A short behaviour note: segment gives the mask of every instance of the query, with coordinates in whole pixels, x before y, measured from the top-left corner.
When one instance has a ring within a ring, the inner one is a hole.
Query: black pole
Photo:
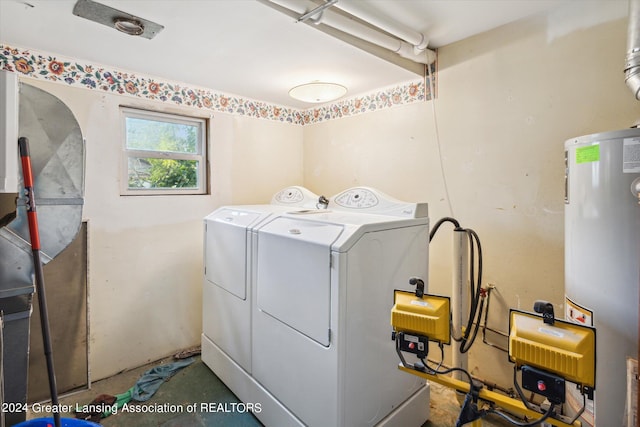
[[[28,139],[24,137],[20,137],[18,141],[23,173],[28,223],[34,263],[36,291],[38,299],[44,351],[47,367],[54,421],[56,427],[61,427],[61,423],[56,381],[54,368],[47,307],[43,269],[41,258],[39,234],[35,201],[33,177],[29,152]]]

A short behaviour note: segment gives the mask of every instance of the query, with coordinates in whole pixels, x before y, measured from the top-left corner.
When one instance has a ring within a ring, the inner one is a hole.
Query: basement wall
[[[181,114],[202,115],[202,111],[194,108],[168,106],[164,103],[129,98],[30,79],[24,82],[48,91],[62,100],[76,116],[86,141],[86,173],[84,217],[89,223],[89,270],[90,368],[92,381],[104,378],[126,369],[130,369],[172,354],[182,349],[199,345],[202,327],[203,217],[222,205],[257,203],[268,203],[275,192],[287,186],[302,184],[302,127],[266,120],[215,113],[210,121],[209,151],[212,190],[210,195],[160,196],[119,196],[123,145],[119,115],[120,105]]]

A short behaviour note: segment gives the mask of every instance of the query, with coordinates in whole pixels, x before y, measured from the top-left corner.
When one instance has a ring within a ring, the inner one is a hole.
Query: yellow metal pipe
[[[499,407],[522,417],[525,416],[532,419],[539,418],[542,414],[527,408],[521,400],[512,398],[496,392],[482,388],[479,392],[479,399],[494,403]],[[470,389],[470,385],[466,382],[448,376],[440,375],[434,375],[424,372],[418,371],[399,364],[398,369],[406,372],[464,393],[468,393]],[[582,427],[582,423],[576,419],[571,425],[551,417],[549,417],[543,422],[558,427]],[[481,427],[479,420],[471,423],[471,427]]]

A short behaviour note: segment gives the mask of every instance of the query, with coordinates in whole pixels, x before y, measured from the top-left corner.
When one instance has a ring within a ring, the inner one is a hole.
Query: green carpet
[[[152,398],[142,403],[132,403],[132,412],[121,412],[101,420],[101,424],[106,427],[134,426],[139,427],[175,427],[210,426],[248,427],[261,426],[259,421],[241,405],[239,400],[230,391],[198,358],[196,362],[180,371],[163,384]],[[139,409],[143,411],[149,409],[156,412],[133,412]]]

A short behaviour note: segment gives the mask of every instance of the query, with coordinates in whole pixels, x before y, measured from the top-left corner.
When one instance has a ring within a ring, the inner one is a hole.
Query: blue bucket
[[[29,420],[15,425],[14,427],[55,427],[55,423],[53,418],[39,418],[37,419]],[[70,418],[61,418],[61,427],[100,427],[100,424],[98,424],[88,421]]]

